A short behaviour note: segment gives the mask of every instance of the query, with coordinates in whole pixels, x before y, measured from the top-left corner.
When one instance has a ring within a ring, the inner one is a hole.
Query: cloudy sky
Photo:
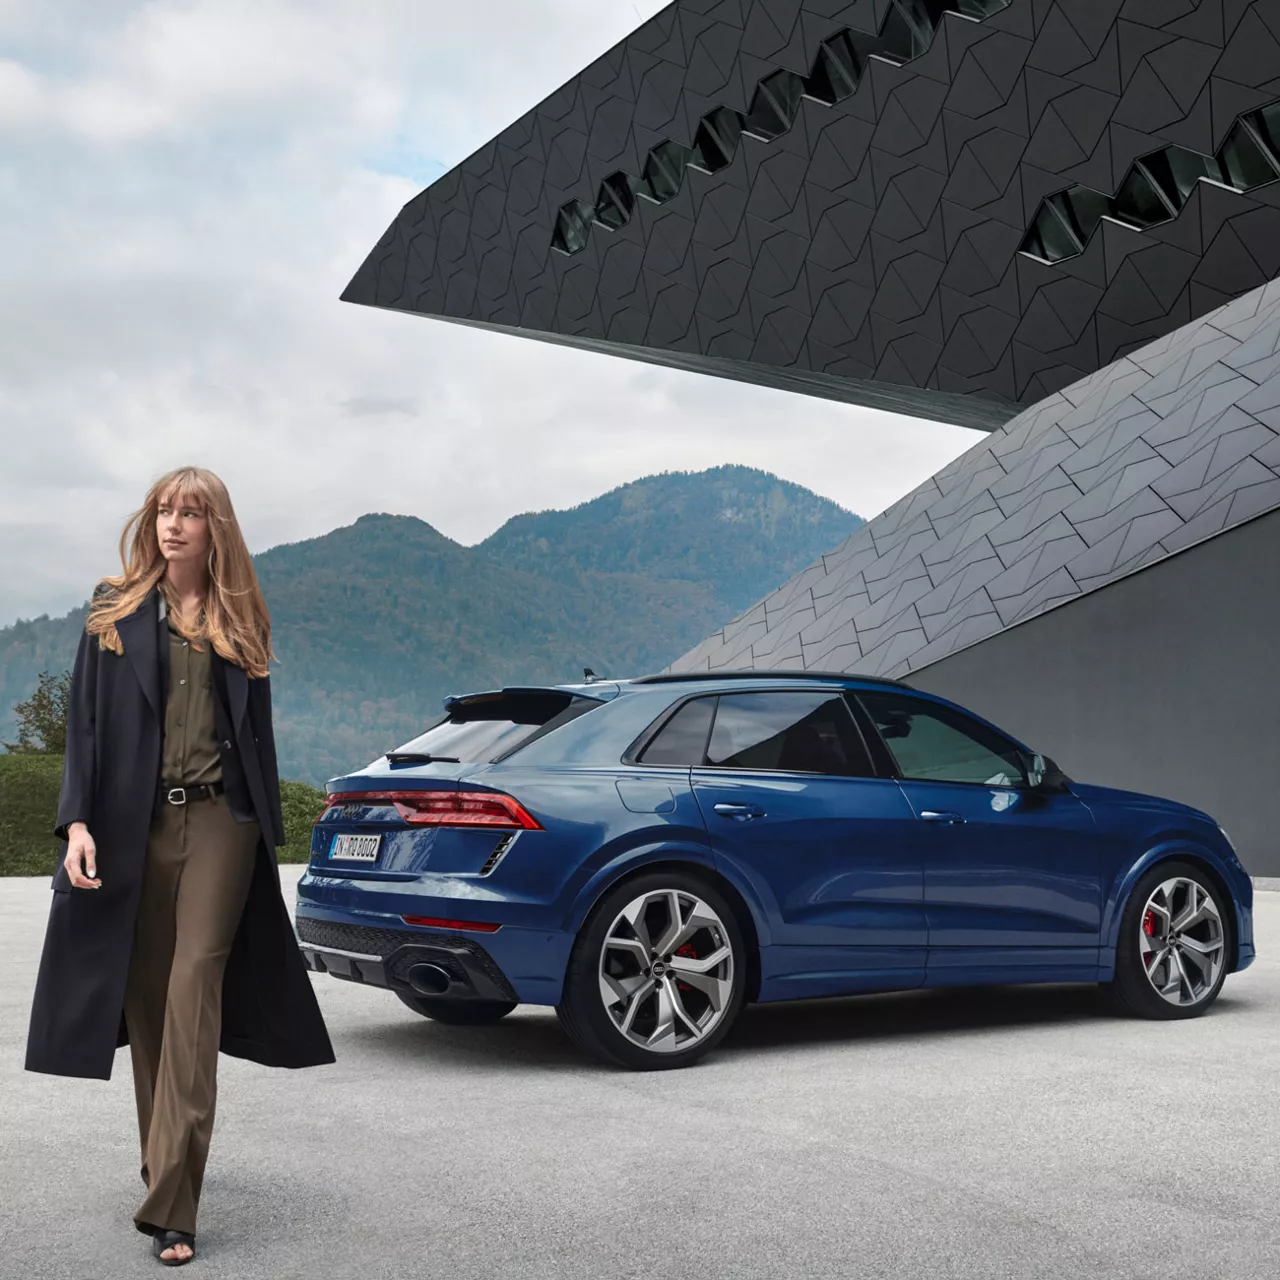
[[[100,574],[115,571],[119,527],[158,473],[189,461],[215,468],[229,484],[252,550],[317,535],[374,510],[417,515],[460,542],[477,542],[517,511],[572,505],[647,473],[736,462],[766,468],[870,517],[978,440],[977,433],[339,303],[342,288],[401,205],[663,6],[653,0],[29,0],[0,0],[0,570],[0,624],[75,606]],[[611,405],[611,425],[601,426],[598,404]]]

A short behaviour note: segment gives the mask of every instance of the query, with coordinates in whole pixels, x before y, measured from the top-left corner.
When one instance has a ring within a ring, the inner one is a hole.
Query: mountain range
[[[584,666],[604,675],[635,675],[658,670],[854,532],[862,518],[800,486],[748,467],[725,466],[701,472],[665,472],[629,483],[571,509],[518,514],[474,547],[458,544],[415,516],[370,514],[320,537],[274,547],[255,556],[256,569],[272,616],[273,645],[279,660],[272,677],[281,776],[320,784],[402,743],[436,717],[444,695],[513,683],[562,682],[581,678]],[[83,606],[58,619],[45,616],[0,629],[0,740],[14,737],[12,707],[33,690],[38,671],[69,668],[86,614]]]

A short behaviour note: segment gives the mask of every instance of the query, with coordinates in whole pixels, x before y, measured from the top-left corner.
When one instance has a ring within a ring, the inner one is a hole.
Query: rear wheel
[[[732,909],[720,893],[695,874],[671,871],[642,874],[615,887],[596,905],[579,934],[569,962],[562,1001],[556,1010],[561,1022],[578,1045],[598,1057],[642,1071],[689,1066],[719,1043],[734,1021],[742,1003],[747,961],[742,935]]]
[[[1204,871],[1191,863],[1173,862],[1156,865],[1138,881],[1125,910],[1117,946],[1115,980],[1110,984],[1110,994],[1119,1011],[1147,1018],[1166,1020],[1199,1016],[1216,999],[1226,975],[1229,932],[1227,909],[1219,891]]]
[[[454,1025],[483,1025],[496,1023],[517,1007],[516,1003],[500,1001],[465,1001],[427,997],[397,990],[396,995],[408,1007],[417,1013],[443,1023]]]

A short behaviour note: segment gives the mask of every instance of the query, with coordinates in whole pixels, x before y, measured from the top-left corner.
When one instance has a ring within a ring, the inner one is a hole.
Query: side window
[[[715,703],[713,696],[693,699],[682,706],[662,727],[637,758],[640,763],[656,765],[690,766],[703,764]]]
[[[1025,765],[1016,746],[980,723],[940,705],[892,694],[860,692],[857,696],[875,724],[905,779],[956,782],[1009,787],[1026,786]]]
[[[777,691],[724,694],[720,696],[707,754],[708,764],[720,767],[805,772],[841,776],[875,776],[853,716],[838,693]]]

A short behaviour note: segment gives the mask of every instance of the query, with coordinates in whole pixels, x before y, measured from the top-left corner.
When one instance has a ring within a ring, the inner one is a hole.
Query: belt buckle
[[[174,805],[184,805],[187,801],[185,787],[176,787],[170,789],[167,793],[166,798],[167,802]],[[175,796],[180,797],[175,800]]]

